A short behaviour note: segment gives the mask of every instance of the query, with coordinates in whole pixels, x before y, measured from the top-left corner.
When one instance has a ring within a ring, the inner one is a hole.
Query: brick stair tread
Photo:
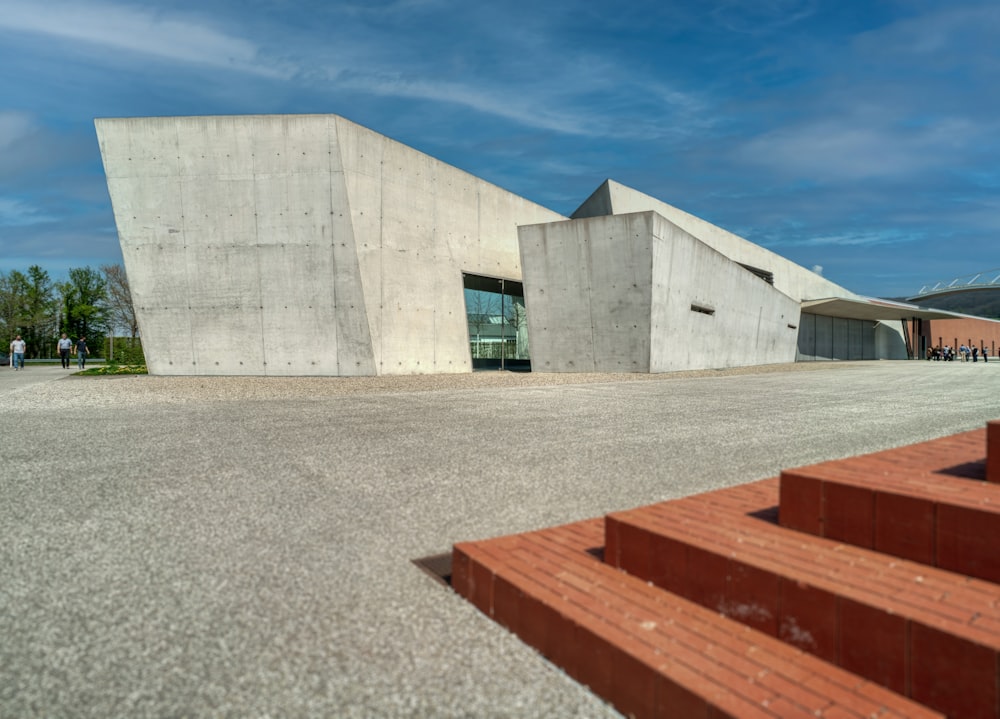
[[[684,717],[696,709],[708,717],[708,705],[721,715],[743,717],[813,716],[898,717],[941,716],[924,707],[777,640],[609,566],[597,556],[604,542],[603,520],[597,519],[530,533],[455,545],[452,584],[477,606],[625,712],[641,716],[666,715],[672,704]],[[556,635],[560,629],[570,640]]]
[[[881,489],[896,489],[918,496],[944,500],[968,506],[987,506],[1000,513],[1000,486],[977,481],[985,478],[986,454],[986,429],[978,429],[952,436],[888,450],[784,470],[782,474],[810,477],[868,488],[874,485]]]
[[[641,578],[706,606],[955,717],[1000,717],[1000,585],[788,529],[768,521],[778,496],[778,478],[612,514],[606,518],[606,560]]]
[[[1000,589],[996,584],[811,535],[794,532],[751,516],[777,503],[777,479],[754,483],[752,494],[749,487],[738,487],[610,514],[608,519],[708,550],[720,556],[878,608],[1000,650]],[[649,574],[633,567],[624,568],[641,576]]]
[[[875,550],[992,582],[1000,582],[1000,557],[993,549],[1000,541],[1000,483],[979,481],[985,477],[986,430],[976,430],[901,448],[782,471],[781,477],[779,521],[784,527]]]

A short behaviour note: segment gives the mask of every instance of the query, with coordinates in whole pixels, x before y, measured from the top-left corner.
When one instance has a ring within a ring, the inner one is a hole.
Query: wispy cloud
[[[0,226],[11,227],[21,227],[46,223],[55,221],[56,218],[46,215],[39,209],[19,199],[0,197]]]
[[[817,7],[817,0],[756,0],[749,2],[742,0],[723,0],[711,13],[717,22],[730,31],[755,35],[761,35],[781,30],[815,14]]]
[[[995,201],[1000,183],[1000,96],[993,88],[1000,69],[1000,6],[993,0],[822,3],[818,0],[689,0],[673,3],[638,0],[618,6],[557,0],[547,2],[471,3],[454,0],[212,0],[0,0],[0,63],[17,71],[0,74],[0,259],[19,247],[84,252],[74,233],[113,240],[114,229],[92,123],[93,116],[271,112],[336,112],[560,211],[571,212],[605,177],[612,177],[769,246],[805,266],[822,265],[831,279],[859,291],[876,292],[854,279],[874,277],[857,256],[884,258],[891,267],[961,261],[989,255],[1000,223]],[[86,252],[102,245],[88,238]]]
[[[837,181],[879,178],[906,178],[933,168],[950,164],[988,130],[962,118],[941,119],[926,127],[876,125],[862,119],[852,122],[850,117],[834,119],[822,119],[765,133],[746,142],[738,151],[740,159],[792,178],[809,178],[819,181]]]
[[[484,89],[461,83],[437,82],[432,80],[383,77],[368,75],[345,80],[341,83],[344,87],[366,91],[379,95],[450,103],[490,115],[507,119],[532,127],[571,134],[588,135],[593,134],[593,129],[586,120],[576,115],[562,113],[551,107],[540,107],[525,99],[523,90],[517,98],[515,93]]]
[[[50,1],[39,3],[32,0],[7,0],[0,15],[0,30],[28,33],[96,46],[113,51],[124,52],[221,69],[228,69],[269,77],[281,78],[289,76],[289,68],[278,66],[263,59],[258,45],[243,38],[230,35],[197,18],[112,3]]]
[[[499,24],[495,9],[462,8],[461,15],[479,35],[496,36],[496,43],[478,47],[458,37],[445,50],[451,53],[451,64],[442,65],[441,48],[427,46],[441,41],[434,31],[424,32],[451,19],[456,6],[436,0],[403,0],[383,6],[327,7],[322,21],[330,27],[328,34],[309,31],[292,35],[286,26],[271,31],[259,24],[235,22],[223,29],[217,16],[109,2],[7,0],[0,16],[0,31],[45,36],[59,42],[64,51],[75,45],[83,51],[101,50],[104,63],[127,72],[132,66],[118,55],[122,52],[213,71],[227,70],[298,85],[308,91],[361,93],[375,97],[443,103],[536,129],[579,136],[648,139],[676,136],[679,128],[690,128],[704,106],[704,101],[661,80],[580,47],[563,47],[558,25],[565,18],[537,15],[514,35]],[[374,33],[369,24],[375,17],[385,28]]]
[[[919,241],[924,237],[919,233],[909,233],[899,230],[886,230],[882,231],[874,230],[866,231],[849,232],[840,234],[812,237],[793,243],[803,247],[816,246],[865,247],[880,245],[896,245]]]
[[[940,7],[914,17],[902,17],[854,36],[836,51],[813,57],[809,73],[802,81],[754,109],[766,129],[745,137],[733,153],[737,159],[782,177],[838,183],[866,180],[913,180],[922,174],[931,176],[962,171],[967,166],[980,166],[984,150],[993,154],[1000,125],[1000,100],[994,91],[996,71],[1000,70],[1000,53],[993,38],[1000,32],[1000,5],[971,3]]]
[[[647,94],[631,99],[627,106],[621,106],[621,94],[603,96],[599,93],[571,93],[544,85],[510,87],[486,81],[475,85],[431,79],[424,77],[410,78],[369,73],[355,73],[339,81],[341,87],[388,97],[447,103],[490,116],[515,122],[526,127],[580,136],[633,139],[680,134],[682,129],[691,130],[691,124],[678,121],[682,117],[687,120],[696,101],[679,93],[666,93],[660,98],[653,98]],[[623,122],[626,117],[633,121]]]

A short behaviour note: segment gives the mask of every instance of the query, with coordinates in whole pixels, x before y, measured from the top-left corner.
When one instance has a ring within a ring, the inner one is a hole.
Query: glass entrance
[[[468,274],[463,277],[471,356],[473,369],[496,369],[518,371],[530,371],[530,360],[526,319],[522,283],[518,281]]]

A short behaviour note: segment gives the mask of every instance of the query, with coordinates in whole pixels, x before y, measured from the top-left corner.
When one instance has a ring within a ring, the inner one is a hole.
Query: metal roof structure
[[[926,285],[914,296],[907,299],[911,302],[931,297],[943,297],[980,290],[1000,289],[1000,268],[990,270],[986,270],[970,275],[959,277],[949,281],[938,282],[933,285]]]

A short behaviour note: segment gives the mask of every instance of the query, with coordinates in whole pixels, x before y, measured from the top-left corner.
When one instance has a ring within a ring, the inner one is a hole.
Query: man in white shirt
[[[11,359],[11,363],[14,370],[23,369],[24,361],[24,354],[26,349],[26,345],[19,334],[17,335],[10,345]]]
[[[58,349],[63,369],[68,369],[70,366],[70,352],[73,346],[73,343],[64,332],[58,342]]]

